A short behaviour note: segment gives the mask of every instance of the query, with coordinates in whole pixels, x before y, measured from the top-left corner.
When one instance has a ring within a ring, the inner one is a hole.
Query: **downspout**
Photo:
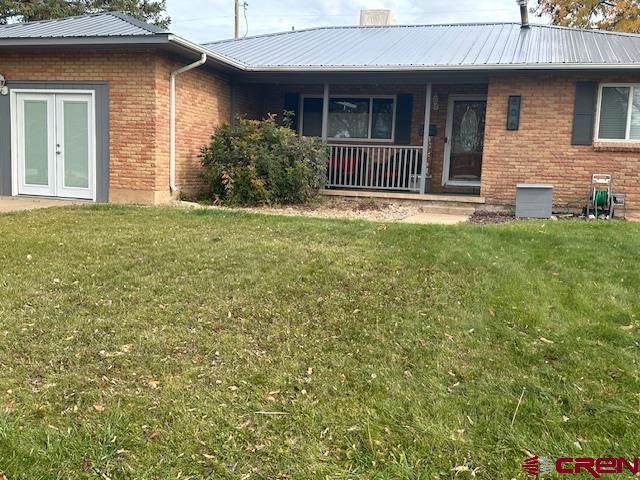
[[[175,82],[177,76],[190,70],[198,67],[206,63],[207,57],[207,53],[202,53],[201,59],[172,72],[170,76],[170,190],[172,194],[178,191],[176,184],[176,105]]]

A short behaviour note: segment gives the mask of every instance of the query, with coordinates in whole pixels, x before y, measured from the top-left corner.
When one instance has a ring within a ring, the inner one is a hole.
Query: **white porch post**
[[[426,96],[425,105],[424,124],[423,137],[422,160],[422,173],[420,183],[420,194],[426,194],[426,181],[428,173],[429,136],[430,126],[431,108],[432,86],[433,84],[429,83],[426,86]]]
[[[323,100],[322,123],[322,141],[326,143],[328,135],[328,123],[329,105],[329,101],[330,87],[328,83],[324,84]]]

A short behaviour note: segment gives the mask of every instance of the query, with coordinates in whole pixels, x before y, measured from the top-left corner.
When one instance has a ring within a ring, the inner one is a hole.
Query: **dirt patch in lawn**
[[[468,223],[475,224],[496,224],[503,223],[516,220],[516,216],[512,212],[506,211],[475,211],[471,216]]]

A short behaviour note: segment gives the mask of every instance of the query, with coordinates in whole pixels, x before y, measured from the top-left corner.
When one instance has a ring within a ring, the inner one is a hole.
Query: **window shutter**
[[[576,83],[576,89],[574,109],[572,140],[572,145],[591,145],[593,140],[593,130],[596,105],[596,97],[598,85],[596,82],[589,82],[585,81]]]
[[[400,145],[411,145],[411,140],[412,114],[413,110],[413,94],[397,94],[396,113],[395,144]]]
[[[300,95],[301,94],[295,93],[286,93],[284,101],[284,112],[293,112],[293,115],[291,117],[292,125],[292,129],[297,132],[298,131],[299,121]]]

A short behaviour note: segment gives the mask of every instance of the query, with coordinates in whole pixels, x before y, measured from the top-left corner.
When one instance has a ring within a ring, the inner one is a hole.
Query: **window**
[[[322,125],[323,103],[323,98],[307,97],[303,99],[303,113],[302,117],[303,125],[303,135],[309,137],[322,137]]]
[[[395,121],[395,97],[386,97],[337,96],[329,98],[327,130],[327,138],[341,140],[369,140],[392,141],[394,137]],[[322,121],[323,97],[303,97],[301,118],[302,122],[301,132],[305,136],[318,137],[322,136]]]
[[[625,84],[617,85],[609,85],[605,84],[600,88],[598,130],[597,139],[602,140],[640,140],[640,85]]]

